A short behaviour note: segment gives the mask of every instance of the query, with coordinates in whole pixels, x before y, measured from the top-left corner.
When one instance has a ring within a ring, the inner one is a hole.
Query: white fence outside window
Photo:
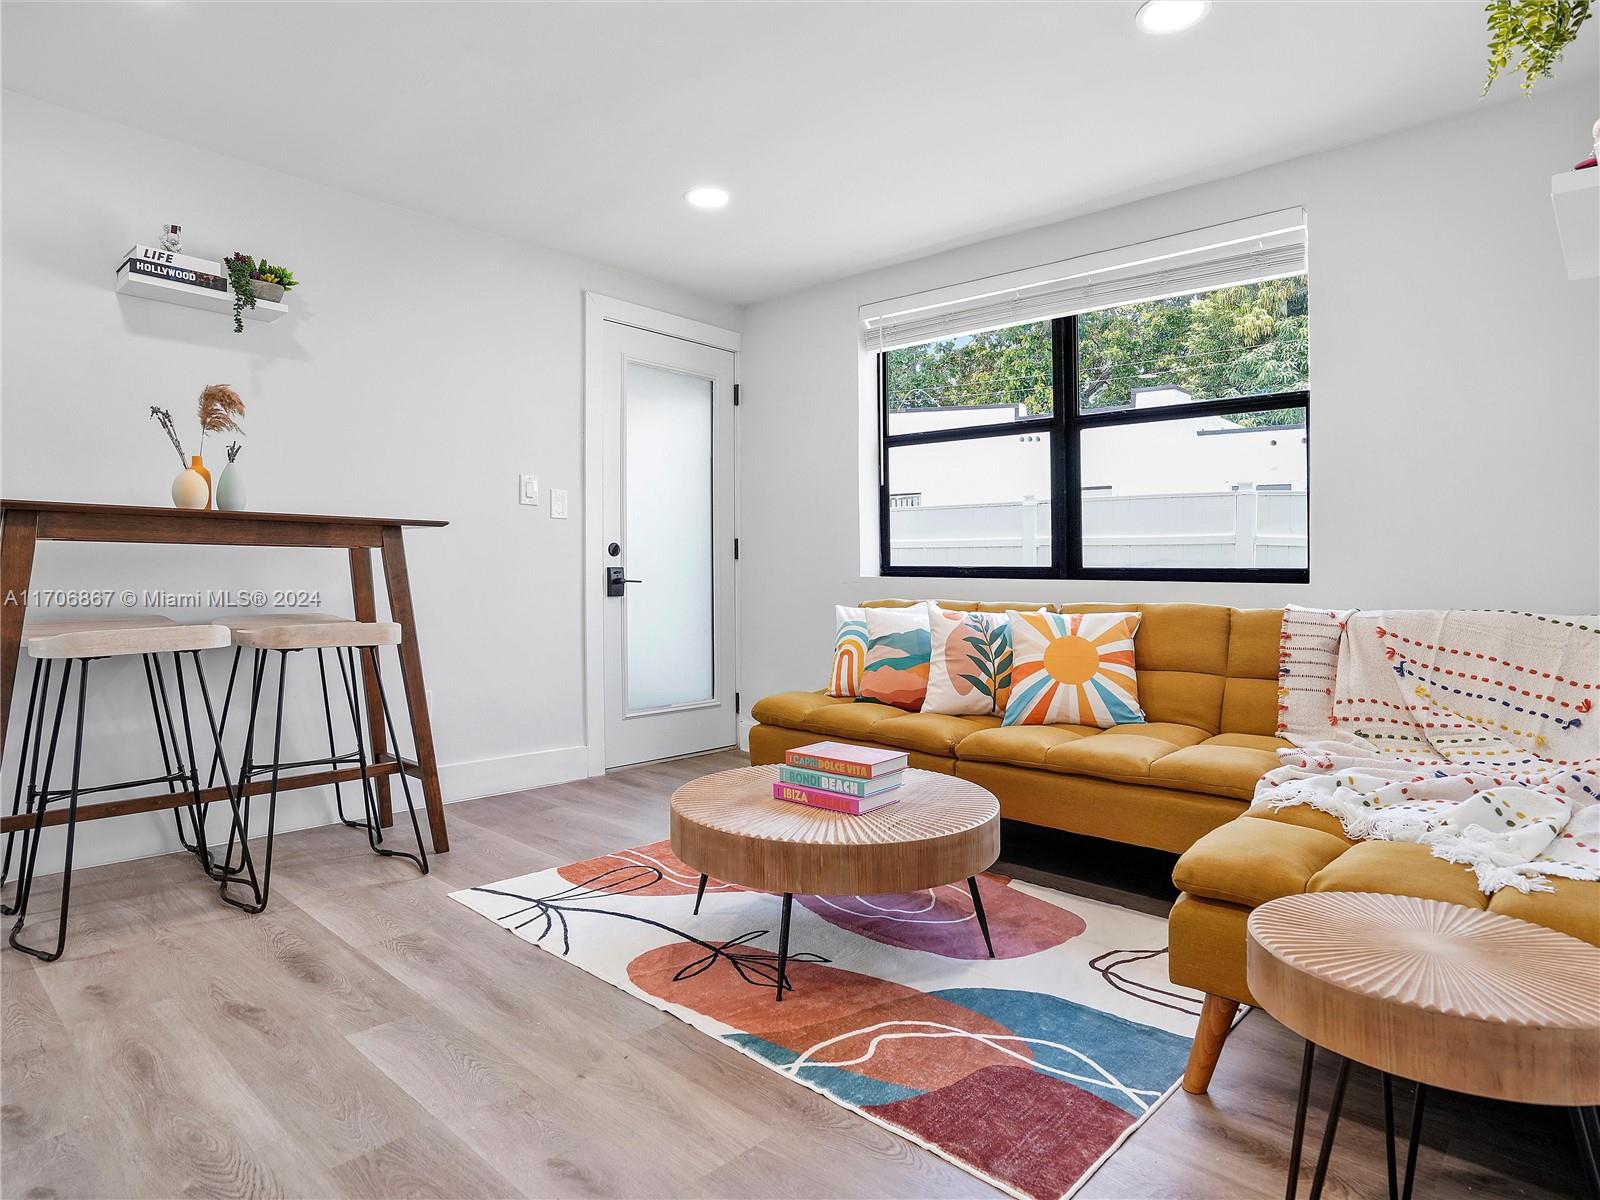
[[[1307,565],[1307,499],[1305,490],[1263,490],[1247,483],[1227,491],[1149,495],[1083,494],[1083,560],[1085,567],[1290,568]],[[890,562],[897,566],[1049,566],[1051,558],[1051,503],[1031,499],[1011,502],[895,507],[890,512]]]

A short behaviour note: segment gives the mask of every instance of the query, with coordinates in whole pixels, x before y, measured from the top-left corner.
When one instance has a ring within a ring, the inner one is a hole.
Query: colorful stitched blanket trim
[[[1338,817],[1348,837],[1426,843],[1435,857],[1469,866],[1486,895],[1509,885],[1523,892],[1552,890],[1546,877],[1600,880],[1600,670],[1600,635],[1593,622],[1502,611],[1389,611],[1353,614],[1346,619],[1333,691],[1333,724],[1325,738],[1295,736],[1296,748],[1279,752],[1281,765],[1258,782],[1254,803],[1274,809],[1304,804]]]

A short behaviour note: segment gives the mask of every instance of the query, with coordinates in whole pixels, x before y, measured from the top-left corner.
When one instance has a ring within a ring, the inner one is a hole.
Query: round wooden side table
[[[1486,1097],[1569,1109],[1589,1187],[1600,1200],[1600,948],[1548,928],[1492,912],[1427,899],[1381,894],[1336,892],[1288,896],[1257,907],[1248,920],[1247,975],[1250,990],[1265,1011],[1306,1040],[1286,1191],[1289,1200],[1296,1195],[1314,1053],[1319,1046],[1341,1058],[1312,1185],[1313,1200],[1322,1192],[1352,1060],[1383,1073],[1390,1198],[1411,1194],[1427,1087],[1440,1087]],[[1417,1081],[1402,1190],[1397,1181],[1392,1084],[1395,1075]]]
[[[786,976],[792,895],[878,895],[916,891],[967,880],[981,934],[992,958],[993,948],[975,877],[999,857],[999,801],[979,785],[939,773],[907,768],[895,802],[863,815],[850,815],[776,799],[771,793],[779,768],[766,764],[704,776],[680,787],[671,797],[670,834],[674,855],[700,874],[694,911],[698,913],[708,878],[783,895],[776,1000],[791,988]]]

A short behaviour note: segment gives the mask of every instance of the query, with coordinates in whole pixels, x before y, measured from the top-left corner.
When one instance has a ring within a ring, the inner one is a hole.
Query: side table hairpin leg
[[[1427,1092],[1427,1086],[1418,1082],[1413,1104],[1403,1181],[1399,1177],[1396,1149],[1392,1075],[1382,1073],[1385,1124],[1388,1195],[1391,1200],[1411,1200]],[[1285,1193],[1286,1200],[1296,1200],[1316,1045],[1307,1039],[1303,1056]],[[1314,1173],[1311,1192],[1311,1200],[1321,1200],[1351,1067],[1351,1059],[1342,1058],[1329,1105],[1325,1130]],[[1581,1125],[1577,1110],[1573,1110],[1575,1130]],[[1596,1200],[1600,1200],[1600,1189],[1596,1190]],[[1580,1132],[1580,1148],[1585,1144]]]

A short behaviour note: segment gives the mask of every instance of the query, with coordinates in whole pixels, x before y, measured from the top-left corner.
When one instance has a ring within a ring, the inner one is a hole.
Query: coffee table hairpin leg
[[[784,893],[780,939],[776,1000],[782,1001],[785,988],[791,988],[786,979],[787,951],[793,897],[792,893]],[[976,917],[990,958],[996,957],[978,886],[977,878],[973,876],[967,879]],[[699,913],[708,881],[708,874],[701,873],[698,881],[693,916]]]

